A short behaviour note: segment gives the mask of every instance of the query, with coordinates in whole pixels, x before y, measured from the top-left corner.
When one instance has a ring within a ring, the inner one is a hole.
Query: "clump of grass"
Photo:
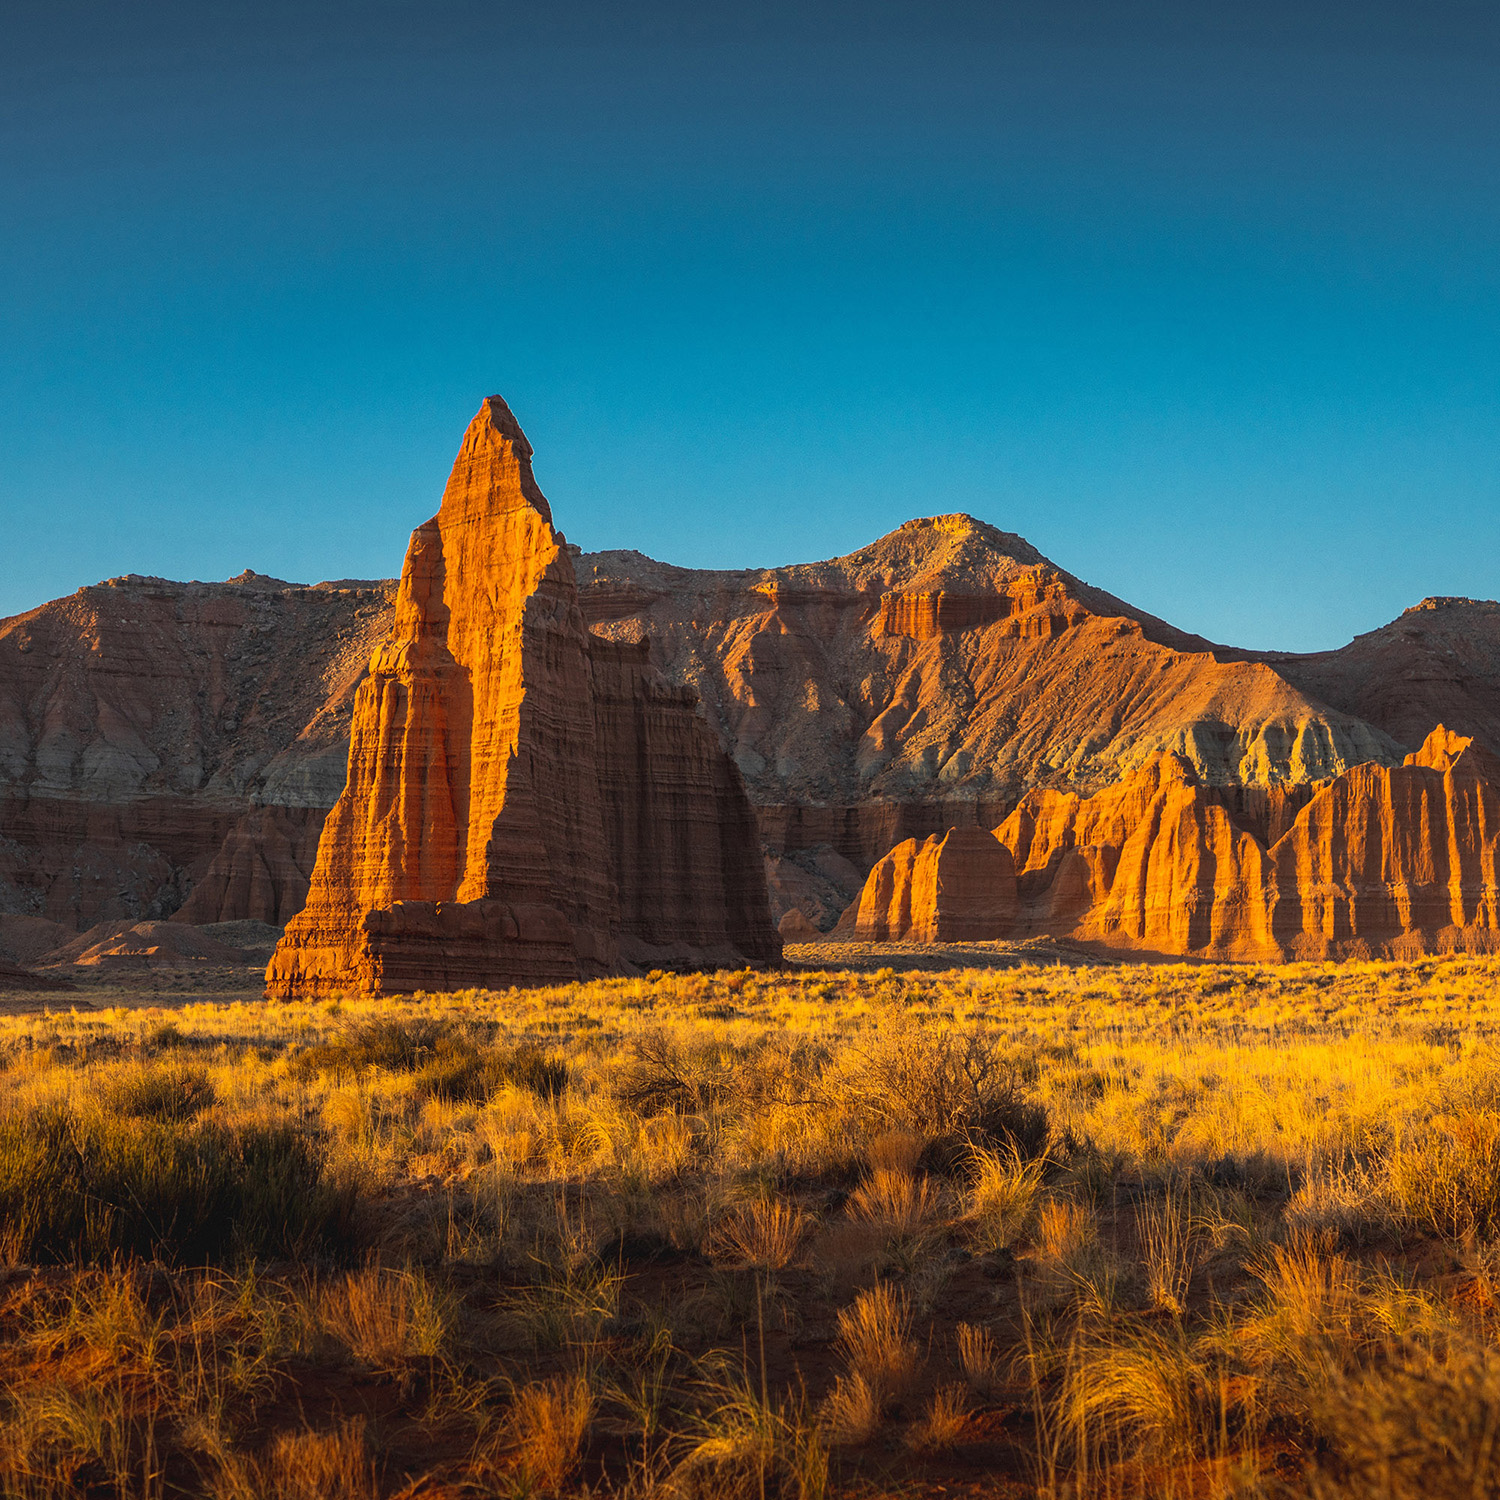
[[[482,1047],[455,1026],[424,1018],[374,1020],[355,1027],[342,1039],[304,1049],[293,1058],[292,1071],[297,1078],[311,1079],[324,1074],[342,1082],[374,1070],[417,1075],[420,1092],[451,1102],[482,1102],[508,1083],[547,1099],[554,1099],[566,1090],[569,1079],[567,1063],[532,1046]]]
[[[231,1127],[211,1121],[185,1124],[154,1119],[116,1119],[50,1106],[0,1117],[0,1252],[17,1261],[101,1261],[124,1255],[204,1264],[232,1258],[339,1252],[351,1242],[352,1192],[330,1182],[318,1147],[293,1125]]]
[[[375,1370],[390,1370],[414,1359],[439,1357],[444,1353],[454,1322],[453,1301],[419,1271],[395,1271],[375,1265],[349,1274],[322,1288],[318,1301],[318,1313],[327,1330],[345,1343],[358,1363]]]
[[[1312,1416],[1327,1446],[1316,1462],[1313,1483],[1320,1500],[1356,1500],[1378,1496],[1385,1500],[1463,1500],[1500,1494],[1500,1355],[1470,1338],[1457,1338],[1434,1348],[1415,1348],[1328,1381],[1313,1397]]]
[[[274,1438],[264,1459],[259,1463],[218,1446],[218,1472],[215,1490],[221,1500],[377,1500],[379,1485],[363,1421],[357,1417],[333,1429],[280,1434]]]
[[[1036,1217],[1036,1253],[1041,1260],[1065,1269],[1071,1266],[1081,1254],[1091,1249],[1097,1241],[1098,1221],[1096,1214],[1087,1206],[1068,1198],[1052,1197],[1042,1204]]]
[[[911,1309],[905,1293],[884,1282],[860,1294],[852,1305],[838,1313],[838,1343],[848,1365],[849,1376],[842,1395],[836,1386],[832,1404],[841,1417],[835,1421],[847,1433],[859,1424],[851,1419],[856,1411],[877,1421],[886,1407],[900,1400],[910,1388],[921,1363],[920,1351],[911,1337]]]
[[[1079,1461],[1085,1464],[1136,1456],[1160,1462],[1181,1462],[1206,1451],[1215,1434],[1224,1428],[1223,1384],[1213,1366],[1176,1323],[1166,1330],[1126,1321],[1105,1330],[1079,1335],[1071,1346],[1058,1398],[1061,1430],[1067,1434]]]
[[[939,1387],[930,1397],[919,1420],[912,1427],[907,1436],[907,1445],[917,1452],[932,1453],[952,1448],[962,1435],[968,1421],[968,1391],[963,1384],[950,1384]]]
[[[728,1213],[717,1228],[716,1237],[726,1250],[748,1267],[775,1270],[783,1269],[795,1259],[811,1227],[811,1219],[797,1205],[777,1197],[754,1198]]]
[[[516,1392],[506,1424],[505,1439],[510,1463],[525,1486],[549,1493],[558,1491],[578,1465],[595,1407],[595,1397],[587,1378],[578,1374],[528,1383]]]
[[[1490,1238],[1500,1229],[1500,1114],[1478,1111],[1439,1120],[1411,1132],[1397,1142],[1386,1163],[1386,1187],[1397,1222],[1407,1228],[1453,1238],[1473,1237]]]
[[[109,1078],[101,1090],[100,1102],[107,1111],[120,1116],[168,1121],[187,1121],[210,1109],[219,1101],[209,1073],[201,1067],[156,1064],[128,1069]]]
[[[1010,1249],[1023,1236],[1032,1220],[1045,1177],[1045,1159],[1027,1158],[1012,1145],[993,1150],[979,1148],[973,1153],[971,1178],[965,1197],[965,1209],[974,1246],[983,1253]]]
[[[1153,1306],[1180,1317],[1186,1309],[1187,1296],[1197,1258],[1197,1244],[1191,1228],[1191,1207],[1187,1191],[1174,1183],[1161,1198],[1142,1205],[1137,1217],[1148,1296]]]
[[[918,1236],[932,1225],[938,1214],[937,1196],[929,1178],[896,1168],[881,1167],[875,1170],[850,1194],[849,1209],[851,1214],[881,1228],[887,1234],[898,1237]]]
[[[998,1384],[998,1356],[994,1338],[988,1329],[974,1324],[959,1323],[955,1332],[959,1362],[971,1391],[982,1397],[992,1394]]]
[[[828,1455],[818,1426],[810,1420],[800,1400],[774,1401],[743,1372],[709,1384],[707,1410],[697,1421],[697,1438],[671,1474],[667,1492],[675,1500],[824,1500],[829,1483]]]

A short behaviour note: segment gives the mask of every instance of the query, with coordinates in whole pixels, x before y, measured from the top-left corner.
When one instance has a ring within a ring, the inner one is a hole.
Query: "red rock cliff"
[[[598,699],[589,637],[580,614],[571,556],[531,472],[531,447],[504,401],[492,396],[469,426],[436,517],[412,533],[389,639],[377,649],[354,703],[347,785],[324,826],[307,906],[291,923],[267,973],[268,992],[284,995],[345,989],[369,993],[545,981],[616,972],[621,966],[621,928],[633,942],[649,924],[639,914],[663,909],[694,881],[681,862],[635,862],[621,838],[630,820],[619,811],[631,789],[656,819],[655,839],[697,847],[692,824],[705,805],[683,806],[682,791],[710,774],[684,748],[707,749],[686,732],[652,735],[672,713],[650,715],[640,730],[616,700],[646,688],[620,660],[603,661]],[[722,840],[704,860],[752,872],[736,894],[751,929],[757,913],[771,930],[757,846],[715,821]],[[704,910],[692,935],[731,950],[723,877],[699,895]],[[630,899],[631,921],[624,924],[615,873],[624,861],[637,880]],[[774,935],[748,957],[774,957]],[[685,939],[682,954],[715,944]]]
[[[1231,959],[1375,957],[1500,945],[1500,871],[1500,760],[1440,726],[1402,766],[1359,765],[1320,787],[1269,849],[1230,815],[1224,790],[1202,786],[1185,761],[1168,755],[1090,799],[1050,791],[1031,793],[994,833],[1014,854],[1022,903],[1021,930],[1095,940],[1108,946]]]
[[[839,935],[871,941],[966,942],[994,940],[1009,937],[1017,915],[1017,888],[1011,851],[986,830],[952,828],[942,835],[904,841],[875,865],[848,920],[840,924]]]

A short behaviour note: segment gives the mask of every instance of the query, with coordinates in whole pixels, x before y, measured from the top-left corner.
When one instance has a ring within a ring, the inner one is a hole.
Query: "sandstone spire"
[[[601,759],[591,644],[579,608],[571,556],[531,472],[531,447],[503,399],[487,399],[465,434],[437,515],[412,533],[389,637],[375,652],[354,707],[347,785],[324,828],[307,906],[290,924],[267,974],[268,991],[281,994],[348,988],[372,992],[540,981],[610,973],[620,969],[620,905],[601,798]],[[632,788],[681,771],[636,753],[626,776]],[[704,892],[710,928],[724,935],[723,883]],[[749,957],[773,957],[774,942],[759,943],[752,885]],[[647,871],[646,904],[674,878],[671,866]],[[753,842],[729,856],[732,865],[759,861]],[[762,879],[759,894],[766,933],[772,933]],[[693,743],[718,755],[701,733]],[[724,795],[744,798],[737,781]]]

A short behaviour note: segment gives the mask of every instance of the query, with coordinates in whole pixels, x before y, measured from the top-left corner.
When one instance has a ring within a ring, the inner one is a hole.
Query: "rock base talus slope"
[[[766,958],[779,954],[749,822],[718,819],[710,742],[688,733],[681,716],[690,705],[648,674],[643,654],[601,644],[597,668],[578,604],[571,554],[531,473],[531,447],[503,400],[491,397],[467,430],[437,516],[412,534],[389,638],[377,649],[354,701],[346,787],[323,828],[306,908],[290,923],[266,974],[269,994],[358,993],[541,982],[619,972],[623,943],[649,943],[709,866],[719,879],[697,887],[694,935],[728,959],[731,926]],[[636,881],[623,911],[615,872],[623,865]],[[700,945],[682,942],[685,958]]]
[[[965,942],[998,940],[1010,936],[1018,915],[1016,874],[1011,851],[986,830],[951,829],[945,835],[904,841],[874,866],[859,898],[835,931],[837,937],[866,941]]]

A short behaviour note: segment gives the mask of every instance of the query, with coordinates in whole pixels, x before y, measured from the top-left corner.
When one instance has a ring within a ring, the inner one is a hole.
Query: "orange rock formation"
[[[984,876],[984,862],[967,856],[942,883],[954,897],[1017,912],[1011,930],[1018,935],[1068,936],[1109,947],[1235,960],[1408,956],[1428,951],[1500,948],[1500,758],[1439,726],[1402,766],[1361,765],[1318,787],[1269,849],[1236,812],[1226,790],[1204,785],[1184,758],[1168,754],[1093,797],[1046,790],[1030,793],[992,836],[1014,859],[998,876]],[[913,841],[896,848],[870,875],[850,927],[863,936],[932,939],[944,897],[921,872],[939,843],[931,839],[919,852]]]
[[[874,866],[849,921],[841,922],[838,935],[873,941],[953,942],[997,940],[1009,936],[1017,916],[1017,883],[1011,851],[986,830],[953,828],[943,835],[904,841]]]
[[[616,972],[629,957],[771,959],[778,955],[750,812],[737,779],[696,718],[690,697],[672,690],[646,664],[644,648],[600,642],[596,654],[578,607],[572,556],[531,473],[531,447],[503,400],[491,396],[465,434],[437,516],[412,533],[390,636],[375,652],[354,704],[346,786],[324,827],[306,908],[291,922],[267,972],[268,993],[280,995],[346,990],[374,993],[547,981]]]

